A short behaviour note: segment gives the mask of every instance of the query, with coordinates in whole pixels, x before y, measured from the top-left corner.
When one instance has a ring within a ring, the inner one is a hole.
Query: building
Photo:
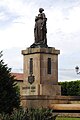
[[[11,73],[12,76],[15,76],[16,81],[15,79],[15,81],[19,87],[21,87],[23,83],[24,75],[23,73]]]

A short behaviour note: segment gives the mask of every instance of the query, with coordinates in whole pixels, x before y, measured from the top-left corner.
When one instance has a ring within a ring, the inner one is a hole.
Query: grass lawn
[[[56,120],[80,120],[80,118],[69,118],[65,117],[67,118],[57,117]]]

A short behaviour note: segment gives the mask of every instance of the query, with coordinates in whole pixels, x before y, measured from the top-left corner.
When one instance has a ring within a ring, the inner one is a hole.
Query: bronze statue
[[[34,32],[34,36],[35,42],[30,46],[33,47],[47,47],[47,40],[46,35],[47,31],[46,24],[47,19],[44,13],[43,14],[44,9],[42,7],[41,9],[40,7],[38,16],[35,17],[35,23]]]

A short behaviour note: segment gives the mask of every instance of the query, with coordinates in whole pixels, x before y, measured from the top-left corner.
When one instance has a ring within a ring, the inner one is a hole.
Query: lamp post
[[[75,68],[77,74],[80,74],[79,69],[79,67],[77,65]]]

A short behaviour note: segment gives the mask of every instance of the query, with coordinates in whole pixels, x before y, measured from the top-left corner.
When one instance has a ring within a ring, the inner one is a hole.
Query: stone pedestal
[[[21,93],[22,97],[24,94],[25,96],[32,95],[50,95],[48,96],[60,95],[61,93],[61,88],[58,84],[58,55],[60,52],[61,51],[54,49],[56,48],[47,47],[49,48],[27,48],[26,50],[22,50],[22,52],[24,60],[24,84],[22,88]]]

